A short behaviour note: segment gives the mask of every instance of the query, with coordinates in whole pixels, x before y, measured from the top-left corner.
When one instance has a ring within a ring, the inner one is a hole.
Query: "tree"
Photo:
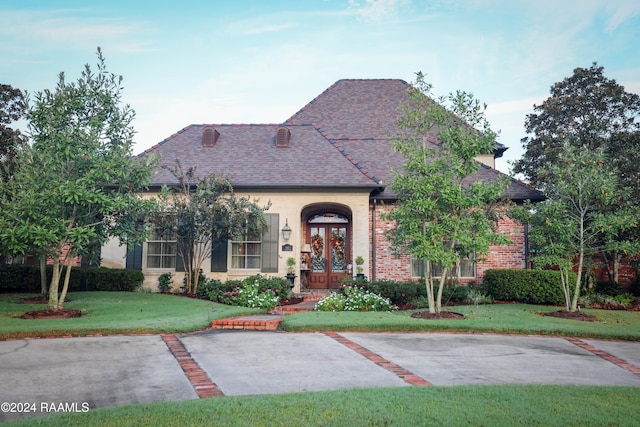
[[[24,115],[26,106],[24,94],[20,90],[5,84],[0,84],[0,182],[6,182],[15,170],[17,166],[16,159],[17,154],[21,147],[26,143],[26,139],[19,130],[9,127],[12,123],[21,119]]]
[[[427,84],[422,73],[417,73],[417,80],[408,91],[409,99],[398,122],[401,132],[394,140],[394,148],[405,156],[406,162],[402,170],[396,171],[391,188],[397,196],[397,205],[386,217],[396,223],[387,235],[395,254],[411,254],[415,260],[423,260],[425,267],[425,279],[430,313],[440,314],[443,287],[452,268],[464,258],[480,259],[488,253],[490,245],[508,243],[506,237],[494,231],[499,215],[499,202],[508,182],[500,180],[490,183],[472,179],[481,166],[475,159],[479,155],[491,153],[495,148],[495,135],[484,116],[485,107],[467,93],[459,91],[435,102],[430,97],[431,85]],[[436,266],[443,267],[439,282],[435,287],[433,271]]]
[[[150,180],[153,167],[153,161],[132,157],[134,131],[131,125],[135,112],[127,105],[121,105],[122,77],[107,72],[102,52],[98,47],[98,70],[95,74],[88,64],[76,83],[66,83],[64,72],[60,74],[56,89],[37,92],[26,114],[32,144],[19,154],[20,167],[8,183],[7,188],[10,195],[0,217],[0,237],[16,255],[34,248],[42,248],[53,262],[53,274],[49,288],[49,310],[62,310],[68,287],[71,264],[76,255],[88,255],[91,248],[111,237],[118,237],[124,244],[132,244],[146,237],[142,219],[154,208],[153,201],[141,199],[140,192]],[[59,285],[65,264],[67,269],[61,291]]]
[[[594,64],[589,68],[576,68],[571,76],[551,86],[551,96],[540,105],[534,107],[535,112],[527,116],[525,126],[528,136],[521,140],[526,153],[514,164],[514,172],[523,174],[532,185],[542,188],[547,184],[549,178],[539,172],[548,164],[558,164],[560,155],[566,146],[587,147],[592,150],[600,148],[604,150],[604,161],[618,171],[618,184],[621,189],[628,188],[632,189],[630,196],[602,209],[626,210],[633,206],[637,207],[640,216],[640,188],[637,184],[640,174],[640,162],[636,161],[640,153],[640,96],[626,91],[615,80],[604,77],[604,67]],[[631,229],[616,235],[607,235],[607,242],[601,242],[606,263],[611,281],[618,282],[618,270],[623,255],[630,255],[639,251],[626,252],[633,242],[640,241],[639,230]]]
[[[176,167],[170,170],[177,180],[179,185],[171,189],[165,187],[161,195],[160,207],[152,219],[153,226],[163,235],[178,236],[178,255],[185,273],[186,294],[196,294],[198,287],[199,273],[204,262],[211,257],[212,252],[221,244],[234,237],[250,235],[262,235],[266,230],[267,225],[263,212],[268,206],[262,208],[248,198],[236,196],[228,179],[212,174],[201,179],[197,177],[195,168],[183,169],[178,161]]]
[[[566,311],[576,311],[582,285],[582,275],[587,257],[603,250],[602,242],[606,242],[610,237],[637,226],[636,216],[632,211],[623,209],[613,210],[605,208],[615,205],[628,194],[618,187],[618,175],[614,168],[606,164],[604,147],[592,150],[587,147],[575,147],[566,143],[555,163],[549,163],[540,169],[539,174],[546,183],[544,189],[548,199],[534,206],[528,205],[513,210],[511,215],[520,222],[530,224],[530,242],[537,252],[533,262],[538,268],[555,267],[560,268]],[[568,283],[568,273],[574,268],[578,272],[575,284]]]

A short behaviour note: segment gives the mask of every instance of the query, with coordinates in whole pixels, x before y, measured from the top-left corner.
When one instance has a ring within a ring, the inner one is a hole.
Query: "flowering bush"
[[[344,311],[345,307],[346,297],[340,293],[331,292],[332,293],[318,301],[316,305],[315,310],[320,311]]]
[[[316,305],[316,310],[321,311],[384,311],[397,310],[396,306],[392,304],[390,300],[368,291],[362,287],[351,285],[343,285],[340,293],[333,293],[322,299]]]
[[[209,298],[214,301],[229,305],[271,310],[277,305],[280,299],[273,290],[261,286],[260,280],[243,280],[240,286],[235,287],[231,290],[224,291],[220,289],[213,291],[209,294]]]

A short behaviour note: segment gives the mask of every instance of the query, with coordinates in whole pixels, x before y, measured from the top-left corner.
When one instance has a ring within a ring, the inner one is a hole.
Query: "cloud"
[[[144,23],[111,18],[97,17],[89,15],[95,12],[88,9],[60,9],[42,11],[19,11],[5,10],[0,16],[0,34],[4,37],[3,49],[15,48],[20,50],[22,46],[27,46],[30,51],[43,51],[53,49],[65,49],[73,48],[81,50],[94,49],[96,45],[103,45],[110,42],[118,42],[119,50],[125,52],[139,52],[146,49],[146,44],[139,35],[148,32]]]
[[[357,11],[360,16],[366,20],[371,21],[378,21],[390,17],[396,17],[399,7],[410,2],[409,0],[365,0],[365,4],[364,6],[357,0],[349,0],[349,6]]]

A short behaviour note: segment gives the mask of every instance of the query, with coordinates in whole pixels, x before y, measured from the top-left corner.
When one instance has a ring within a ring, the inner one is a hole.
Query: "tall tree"
[[[235,237],[262,235],[266,230],[267,224],[263,213],[269,206],[261,207],[246,197],[236,196],[228,179],[213,174],[202,178],[197,177],[195,167],[184,170],[178,161],[175,168],[169,169],[180,184],[172,189],[164,188],[161,194],[160,208],[152,217],[152,223],[162,235],[178,236],[178,257],[185,273],[186,294],[196,294],[199,282],[199,273],[205,261],[211,258],[212,252],[220,245]]]
[[[141,199],[140,192],[150,180],[153,167],[152,160],[132,158],[134,130],[131,125],[135,112],[127,105],[122,105],[122,77],[108,72],[100,48],[96,74],[88,64],[76,83],[68,83],[61,72],[55,91],[46,90],[36,93],[26,115],[33,144],[18,155],[20,166],[7,185],[11,196],[1,217],[0,238],[7,243],[14,253],[23,253],[35,247],[42,248],[53,261],[53,274],[49,288],[49,308],[53,310],[63,309],[72,261],[76,255],[87,255],[92,246],[103,243],[108,237],[119,237],[123,243],[132,243],[145,237],[144,228],[140,226],[145,215],[153,209],[153,201]],[[65,264],[67,268],[62,290],[59,285]]]
[[[546,182],[544,189],[548,199],[534,206],[528,205],[512,210],[511,215],[517,220],[531,225],[530,240],[535,250],[534,264],[539,268],[558,267],[562,273],[561,282],[567,311],[576,311],[581,290],[585,264],[589,256],[604,250],[603,243],[613,236],[637,226],[637,218],[633,211],[628,209],[605,209],[616,204],[627,197],[628,192],[618,186],[618,176],[615,170],[605,162],[605,153],[602,147],[592,150],[587,147],[576,147],[566,143],[559,154],[557,161],[543,166],[538,173]],[[574,268],[578,273],[576,283],[569,283],[569,273]]]
[[[521,140],[526,153],[514,164],[514,172],[523,174],[532,185],[543,189],[550,179],[541,172],[546,165],[558,163],[565,146],[586,147],[592,150],[603,148],[605,157],[603,161],[612,166],[618,171],[618,184],[621,189],[628,188],[633,189],[628,197],[620,200],[615,204],[601,209],[626,210],[635,205],[640,216],[640,188],[637,184],[640,174],[640,162],[636,161],[640,153],[640,95],[628,92],[614,80],[604,76],[604,68],[594,63],[588,68],[576,68],[571,76],[551,86],[551,96],[540,105],[534,107],[535,112],[527,116],[525,126],[528,136]],[[607,263],[610,280],[617,282],[620,261],[630,243],[640,241],[638,230],[633,229],[606,237],[608,244],[602,246]]]
[[[431,86],[425,82],[423,73],[417,73],[416,81],[409,90],[409,99],[398,122],[401,132],[394,140],[394,148],[405,156],[406,162],[402,170],[397,171],[391,187],[398,197],[397,206],[388,214],[387,219],[395,221],[395,227],[390,230],[387,236],[396,254],[411,254],[414,259],[423,261],[425,266],[425,279],[430,313],[440,313],[443,288],[452,268],[464,258],[480,259],[487,254],[491,244],[508,243],[506,237],[494,231],[499,215],[498,205],[508,181],[498,180],[492,183],[472,179],[472,175],[479,171],[480,165],[475,159],[480,155],[492,153],[495,148],[495,133],[491,130],[484,113],[486,107],[465,92],[457,92],[434,102],[430,96]],[[437,287],[433,273],[436,266],[443,267]]]
[[[16,158],[19,149],[26,143],[26,139],[19,130],[9,127],[12,123],[21,119],[24,115],[26,106],[25,97],[22,91],[5,84],[0,84],[0,181],[5,183],[15,170],[17,165]]]

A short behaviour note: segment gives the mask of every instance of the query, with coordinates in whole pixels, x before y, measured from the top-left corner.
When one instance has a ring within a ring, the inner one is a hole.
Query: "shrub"
[[[334,292],[332,292],[327,296],[318,301],[316,305],[315,310],[320,311],[344,311],[345,308],[346,298],[343,294]]]
[[[484,283],[490,296],[497,300],[510,301],[534,304],[560,304],[564,303],[564,298],[561,285],[560,271],[551,270],[486,270],[484,277]],[[571,283],[575,283],[576,277],[575,273],[569,272],[569,279]]]
[[[611,281],[607,281],[605,282],[597,282],[595,288],[595,293],[597,294],[611,296],[618,296],[621,292],[621,284]]]
[[[40,292],[40,283],[39,268],[35,266],[19,264],[7,264],[3,265],[0,265],[0,292]]]
[[[252,281],[244,280],[242,286],[234,288],[233,290],[222,293],[218,292],[214,295],[218,302],[229,305],[271,310],[278,304],[279,299],[274,292],[269,289],[261,288],[259,281]]]
[[[198,288],[196,292],[196,297],[199,299],[210,299],[209,294],[212,293],[216,294],[218,290],[222,288],[222,282],[216,279],[207,279],[203,282],[198,284]]]
[[[168,292],[171,290],[173,283],[172,274],[169,272],[161,274],[158,278],[158,288],[160,292]]]
[[[349,278],[340,282],[344,285],[363,287],[370,292],[390,300],[392,304],[405,304],[412,300],[421,296],[426,296],[426,288],[423,282],[401,282],[389,280],[369,281],[362,279],[357,279]]]
[[[79,271],[83,271],[87,280],[87,290],[108,291],[135,291],[141,286],[144,280],[144,275],[140,270],[132,269],[116,269],[101,267],[92,267]]]
[[[277,277],[267,277],[260,275],[255,275],[246,278],[241,281],[235,280],[230,280],[224,283],[216,280],[208,280],[205,291],[208,298],[213,301],[229,305],[242,306],[257,308],[273,309],[281,299],[287,298],[290,290],[286,279]]]
[[[397,307],[392,304],[390,300],[367,290],[362,286],[344,284],[340,290],[340,293],[333,293],[319,301],[316,305],[316,310],[321,311],[340,311],[340,306],[345,311],[382,311],[397,310]]]

